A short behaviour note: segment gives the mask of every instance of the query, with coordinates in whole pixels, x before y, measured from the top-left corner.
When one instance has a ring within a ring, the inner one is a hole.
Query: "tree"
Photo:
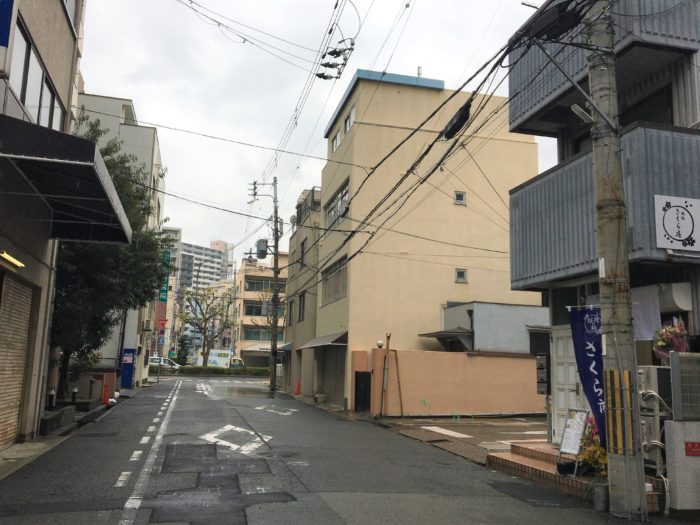
[[[233,327],[235,323],[232,317],[233,296],[229,291],[207,287],[202,289],[197,288],[186,291],[184,296],[185,310],[177,316],[185,323],[190,325],[202,334],[203,341],[202,352],[203,362],[202,366],[207,368],[209,354],[212,346],[227,330]]]
[[[78,362],[90,362],[108,338],[126,310],[143,307],[153,300],[164,278],[172,269],[162,264],[162,251],[168,247],[170,241],[157,230],[147,228],[147,220],[151,212],[151,191],[147,182],[149,178],[144,167],[138,165],[136,157],[121,152],[121,142],[113,138],[100,150],[132,229],[132,240],[129,245],[76,242],[60,242],[58,254],[51,344],[62,349],[60,384],[62,392],[66,393],[68,366],[72,357]],[[100,128],[100,120],[90,121],[82,114],[78,121],[77,134],[96,143],[107,131]]]

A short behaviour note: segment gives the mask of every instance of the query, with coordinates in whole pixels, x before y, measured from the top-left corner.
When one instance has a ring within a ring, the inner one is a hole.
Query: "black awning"
[[[131,239],[132,230],[109,174],[96,144],[88,140],[46,128],[4,115],[0,115],[0,165],[11,165],[19,172],[51,210],[51,237],[56,239],[129,243]]]

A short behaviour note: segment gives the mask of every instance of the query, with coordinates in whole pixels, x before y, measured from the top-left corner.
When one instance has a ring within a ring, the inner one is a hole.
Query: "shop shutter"
[[[0,304],[0,449],[11,444],[16,440],[18,430],[26,363],[29,343],[29,333],[32,305],[32,289],[16,280],[11,276],[5,274],[2,284]]]
[[[323,377],[323,391],[325,395],[325,402],[330,403],[335,403],[336,364],[336,350],[331,348],[323,348],[322,350],[324,358]]]

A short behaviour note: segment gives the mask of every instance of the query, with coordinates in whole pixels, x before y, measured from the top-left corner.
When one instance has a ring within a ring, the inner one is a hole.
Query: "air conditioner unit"
[[[671,352],[671,379],[674,420],[679,421],[700,421],[700,354],[688,353]]]
[[[142,331],[152,331],[152,321],[149,319],[147,319],[142,321]]]

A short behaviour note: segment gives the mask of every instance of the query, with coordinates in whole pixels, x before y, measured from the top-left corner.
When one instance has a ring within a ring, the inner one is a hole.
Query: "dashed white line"
[[[155,418],[154,418],[152,422],[154,423],[158,423],[160,420],[161,419],[157,417]]]
[[[154,432],[156,427],[153,425],[152,425],[147,428],[147,432]],[[154,422],[158,422],[156,421],[154,420]]]
[[[133,452],[131,457],[130,457],[129,461],[139,461],[143,452],[144,451],[138,450],[137,450]]]
[[[120,487],[125,486],[130,478],[131,474],[131,472],[122,472],[118,478],[117,482],[115,483],[114,487]]]
[[[145,436],[141,438],[140,443],[141,444],[148,444],[150,440],[150,436]]]

